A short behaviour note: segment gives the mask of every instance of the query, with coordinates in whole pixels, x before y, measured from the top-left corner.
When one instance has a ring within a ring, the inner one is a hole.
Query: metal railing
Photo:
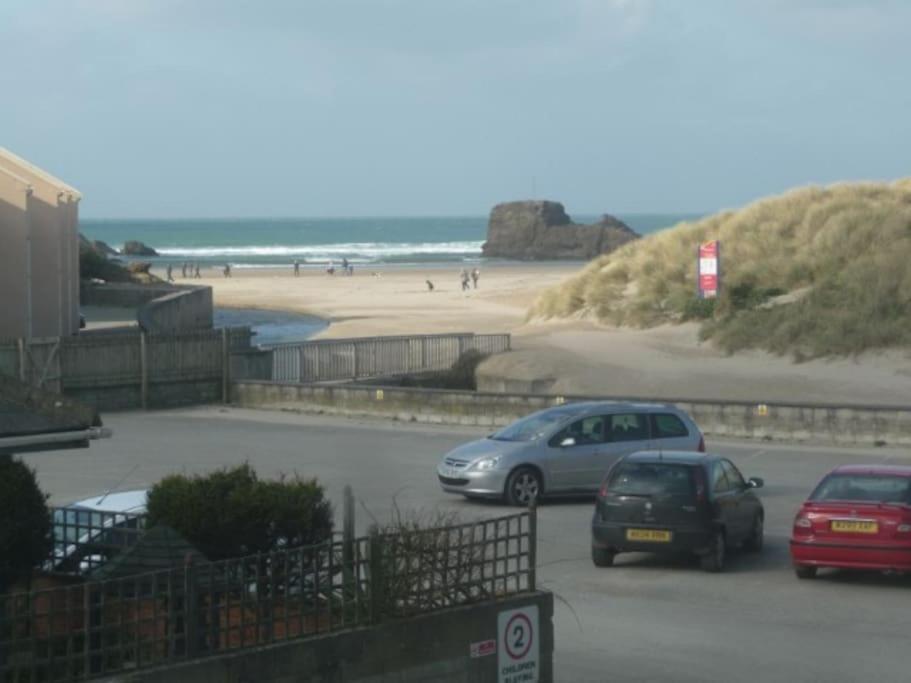
[[[532,510],[511,516],[446,527],[353,537],[347,523],[345,534],[318,545],[96,582],[0,596],[0,683],[29,683],[83,680],[129,670],[172,663],[381,622],[385,619],[414,615],[535,589],[535,563],[536,511]]]
[[[511,336],[507,334],[478,335],[471,333],[360,338],[354,339],[324,340],[270,346],[273,353],[272,381],[312,382],[350,380],[447,370],[467,351],[476,350],[484,354],[505,352],[511,349]]]

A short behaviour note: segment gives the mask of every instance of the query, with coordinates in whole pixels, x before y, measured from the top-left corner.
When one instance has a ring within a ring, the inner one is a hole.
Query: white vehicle
[[[142,526],[147,500],[147,489],[142,489],[96,496],[55,509],[53,514],[54,554],[48,569],[52,571],[72,571],[87,572],[103,563],[110,554],[132,544]]]

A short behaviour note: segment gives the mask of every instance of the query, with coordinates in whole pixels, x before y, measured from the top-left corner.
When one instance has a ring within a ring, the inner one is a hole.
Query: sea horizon
[[[228,263],[237,268],[285,268],[297,260],[305,267],[320,267],[345,261],[355,266],[418,266],[454,263],[480,263],[492,261],[481,256],[481,248],[487,236],[488,215],[439,217],[391,216],[314,218],[310,217],[288,218],[267,217],[259,218],[126,219],[110,218],[81,219],[80,230],[88,239],[102,241],[120,251],[126,241],[137,240],[158,251],[158,257],[132,257],[152,261],[153,265],[195,263],[205,266]],[[701,214],[628,213],[615,215],[643,236],[670,227],[682,221],[699,218]],[[572,218],[577,223],[594,223],[602,214],[578,214]]]

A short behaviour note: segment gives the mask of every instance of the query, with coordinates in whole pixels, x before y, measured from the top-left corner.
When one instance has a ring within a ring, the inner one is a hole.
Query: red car
[[[852,569],[911,571],[911,467],[876,465],[868,466],[852,465],[838,467],[823,478],[795,517],[790,547],[797,578],[805,579],[814,577],[821,566]]]

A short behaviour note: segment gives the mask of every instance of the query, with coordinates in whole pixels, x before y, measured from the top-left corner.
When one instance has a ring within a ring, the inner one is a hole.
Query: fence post
[[[344,489],[343,520],[342,568],[343,576],[343,620],[351,619],[351,623],[357,623],[357,614],[350,612],[351,606],[356,605],[357,580],[357,573],[355,565],[355,525],[354,498],[352,489],[350,485],[346,485]]]
[[[222,402],[227,405],[230,401],[230,353],[228,335],[228,328],[222,328],[222,392]]]
[[[26,383],[26,361],[25,342],[23,338],[19,338],[17,341],[18,348],[19,378],[22,383]]]
[[[149,374],[148,359],[148,351],[147,336],[145,331],[140,331],[140,362],[141,384],[141,408],[144,410],[148,409]]]
[[[192,561],[189,557],[184,567],[184,637],[186,658],[190,659],[196,656],[199,639],[196,581],[196,574]]]
[[[369,587],[371,623],[376,624],[380,622],[384,616],[385,588],[385,582],[383,562],[383,548],[380,536],[376,530],[372,530],[369,537]]]
[[[529,516],[528,541],[528,587],[530,591],[536,590],[536,574],[537,552],[537,502],[536,498],[532,498],[529,505],[528,512]]]

